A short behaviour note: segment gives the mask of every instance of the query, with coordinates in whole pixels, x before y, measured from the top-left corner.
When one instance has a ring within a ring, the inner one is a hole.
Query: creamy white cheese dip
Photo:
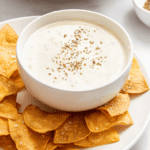
[[[66,90],[72,90],[76,91],[81,90],[86,90],[99,87],[103,85],[108,83],[114,79],[118,77],[123,70],[125,66],[126,58],[125,51],[121,43],[117,37],[110,31],[100,26],[86,22],[76,21],[63,21],[54,23],[40,29],[31,35],[27,41],[24,48],[23,54],[23,58],[24,64],[30,74],[40,81],[56,88],[60,88]]]

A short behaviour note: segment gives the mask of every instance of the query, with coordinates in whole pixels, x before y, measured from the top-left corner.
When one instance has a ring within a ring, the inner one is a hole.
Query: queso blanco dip
[[[60,88],[66,90],[72,90],[76,91],[83,90],[87,90],[100,87],[110,82],[119,76],[123,70],[125,66],[126,58],[125,51],[121,43],[117,37],[110,31],[101,26],[86,22],[78,21],[63,21],[59,22],[53,23],[47,26],[43,27],[31,35],[27,41],[24,48],[23,57],[24,64],[30,74],[38,80],[51,86],[56,88]]]

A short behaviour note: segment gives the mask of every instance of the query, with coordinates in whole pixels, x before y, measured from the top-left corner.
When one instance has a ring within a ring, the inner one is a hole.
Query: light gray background
[[[150,76],[149,66],[146,64],[150,64],[150,28],[146,27],[137,17],[133,8],[132,0],[0,0],[0,21],[21,17],[28,16],[42,15],[49,12],[62,9],[72,9],[70,8],[79,9],[85,9],[90,10],[101,13],[110,17],[120,23],[127,31],[131,37],[131,38],[133,42],[134,48],[140,56],[145,64],[149,74]],[[137,143],[131,150],[150,150],[150,122],[147,128],[140,139]]]

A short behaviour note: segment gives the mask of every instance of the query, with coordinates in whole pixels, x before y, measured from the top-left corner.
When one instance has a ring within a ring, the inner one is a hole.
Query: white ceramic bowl
[[[95,108],[109,101],[120,91],[124,84],[127,79],[130,69],[132,61],[133,55],[133,48],[131,40],[129,36],[125,30],[117,23],[113,20],[101,14],[85,10],[80,10],[72,9],[70,10],[62,10],[49,13],[36,19],[29,24],[22,32],[18,40],[16,53],[17,53],[18,66],[20,74],[24,82],[26,87],[31,94],[39,100],[44,103],[52,107],[63,110],[70,111],[82,111]],[[47,85],[36,79],[25,69],[23,62],[23,49],[26,42],[30,35],[40,28],[51,23],[64,20],[71,20],[73,19],[77,19],[89,21],[97,23],[102,25],[109,29],[117,35],[120,39],[122,43],[125,48],[125,51],[127,56],[127,60],[126,65],[123,71],[118,78],[107,84],[101,87],[89,90],[79,91],[69,91],[52,87],[52,86]]]
[[[144,4],[145,4],[146,0],[133,0],[134,8],[136,13],[139,18],[146,26],[150,27],[150,11],[147,10],[143,8]]]

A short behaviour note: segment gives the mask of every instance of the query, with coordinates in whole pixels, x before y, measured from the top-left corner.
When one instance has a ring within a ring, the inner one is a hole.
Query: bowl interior
[[[125,49],[125,52],[127,56],[126,64],[125,68],[123,72],[128,68],[131,63],[133,54],[133,50],[130,38],[124,29],[117,23],[111,19],[105,16],[94,12],[82,10],[60,10],[62,11],[58,11],[50,13],[38,18],[30,23],[23,31],[20,36],[17,45],[17,58],[19,63],[24,70],[29,74],[30,74],[25,68],[23,64],[23,49],[26,42],[29,37],[37,30],[42,27],[55,22],[67,20],[80,20],[87,21],[89,22],[98,24],[112,31],[120,40],[123,45]],[[30,76],[32,76],[31,74]]]

